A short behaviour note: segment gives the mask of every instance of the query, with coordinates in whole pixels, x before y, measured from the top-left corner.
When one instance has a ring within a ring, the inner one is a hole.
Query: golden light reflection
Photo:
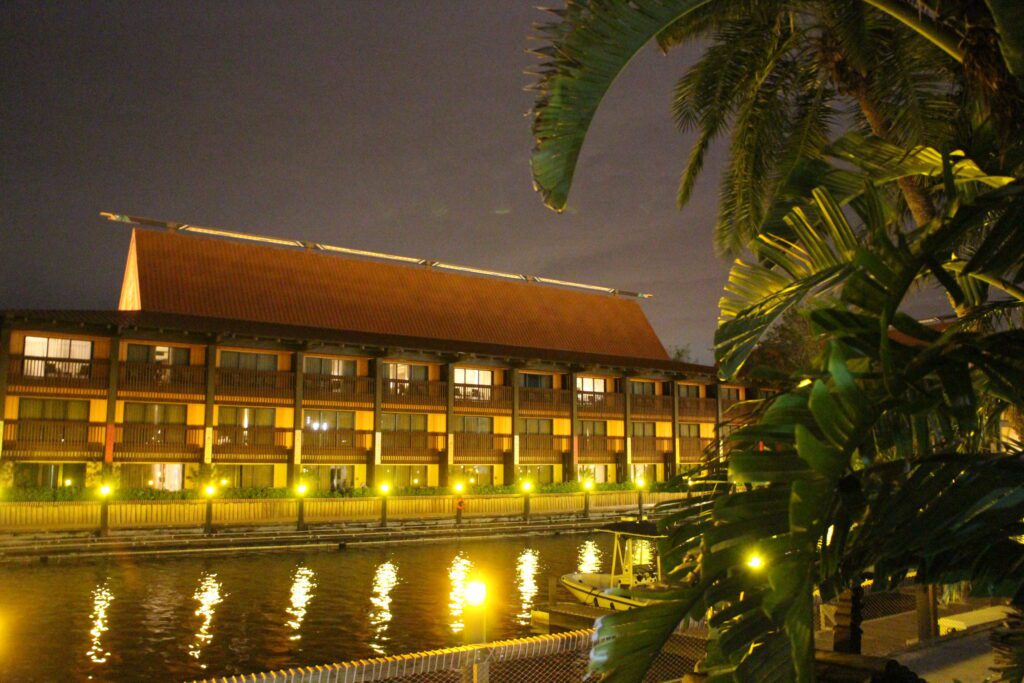
[[[450,582],[449,605],[451,620],[451,629],[453,633],[461,633],[464,629],[463,612],[465,607],[467,578],[473,566],[469,559],[460,551],[453,559],[449,567],[448,574]]]
[[[398,569],[394,563],[388,561],[379,565],[376,570],[373,583],[373,593],[371,597],[372,610],[370,616],[370,622],[375,634],[369,646],[378,654],[386,654],[385,644],[389,640],[387,633],[389,624],[392,619],[391,604],[391,592],[398,583]]]
[[[199,629],[196,633],[188,653],[195,659],[200,659],[203,648],[212,641],[213,635],[210,628],[217,606],[223,601],[222,590],[222,584],[217,580],[215,572],[203,576],[199,585],[192,597],[200,603],[194,614],[203,618]],[[206,669],[206,664],[201,664],[202,668]]]
[[[294,632],[290,637],[291,640],[298,640],[302,637],[299,632],[307,610],[307,606],[314,596],[313,592],[316,587],[315,574],[312,570],[306,567],[298,567],[295,572],[291,588],[291,600],[290,605],[286,610],[291,617],[287,624]]]
[[[602,553],[596,541],[592,540],[587,540],[580,545],[578,553],[578,573],[599,573],[602,565]]]
[[[537,550],[531,549],[523,549],[518,558],[516,575],[517,587],[519,592],[521,608],[515,619],[518,623],[527,625],[531,622],[532,610],[534,599],[538,591],[536,578],[539,570],[539,554]]]
[[[90,617],[92,627],[90,631],[91,643],[87,655],[93,663],[105,663],[110,656],[110,652],[103,649],[102,639],[103,635],[109,628],[107,616],[110,605],[114,597],[105,583],[104,585],[95,587],[92,593],[93,607]]]
[[[655,546],[653,542],[645,539],[634,539],[631,545],[632,546],[631,557],[633,565],[650,565],[655,563]]]

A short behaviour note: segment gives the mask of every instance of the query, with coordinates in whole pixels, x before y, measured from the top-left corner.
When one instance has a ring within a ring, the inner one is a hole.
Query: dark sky
[[[115,308],[130,231],[98,218],[98,211],[114,211],[271,234],[651,292],[645,308],[667,348],[689,342],[697,360],[709,361],[717,302],[729,265],[713,255],[710,233],[716,206],[719,154],[712,157],[692,205],[681,213],[674,206],[675,188],[690,139],[675,132],[669,112],[669,91],[692,54],[645,51],[616,83],[592,128],[566,215],[549,212],[531,188],[528,164],[530,141],[526,68],[535,62],[526,52],[531,23],[543,17],[532,0],[410,1],[340,1],[327,3],[3,3],[0,63],[0,144],[2,151],[0,214],[0,308]]]

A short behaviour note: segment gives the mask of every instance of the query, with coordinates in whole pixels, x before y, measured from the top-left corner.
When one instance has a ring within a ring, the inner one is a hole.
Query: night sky
[[[529,177],[531,94],[523,90],[534,58],[526,53],[531,23],[542,18],[535,1],[503,0],[388,2],[366,0],[324,3],[3,3],[0,63],[0,175],[0,308],[115,308],[130,234],[127,226],[102,221],[97,212],[111,211],[296,238],[650,292],[645,308],[666,347],[690,343],[696,360],[709,361],[717,304],[729,264],[714,256],[711,240],[722,149],[712,154],[692,204],[681,212],[674,205],[676,183],[692,138],[675,132],[669,111],[670,89],[694,53],[645,51],[615,84],[587,139],[568,212],[560,216],[543,207]]]

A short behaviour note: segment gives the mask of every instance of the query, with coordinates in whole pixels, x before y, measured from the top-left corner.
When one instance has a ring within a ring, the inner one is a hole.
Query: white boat
[[[641,564],[635,561],[638,549],[636,544],[655,542],[664,536],[659,535],[654,524],[647,522],[620,522],[598,530],[614,536],[612,563],[610,573],[574,573],[563,575],[560,579],[561,584],[581,603],[599,608],[622,611],[647,604],[648,600],[630,596],[629,591],[638,589],[657,590],[664,588],[661,575],[660,556],[653,552],[653,562]]]

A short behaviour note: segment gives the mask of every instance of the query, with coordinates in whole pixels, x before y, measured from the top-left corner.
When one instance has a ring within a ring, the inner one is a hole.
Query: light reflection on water
[[[391,610],[391,592],[398,583],[398,567],[393,563],[388,561],[379,565],[375,572],[373,583],[373,593],[370,599],[373,609],[370,615],[370,622],[374,631],[370,646],[376,654],[387,654],[386,645],[389,638],[387,634],[389,624],[393,616]]]
[[[189,653],[194,659],[199,660],[205,647],[210,644],[213,639],[211,628],[212,621],[216,611],[216,607],[223,601],[222,590],[222,585],[217,579],[217,574],[204,574],[192,598],[200,603],[193,614],[202,617],[202,622],[194,637]],[[207,668],[207,663],[199,663],[203,669]]]
[[[293,631],[290,640],[298,640],[302,637],[300,631],[307,610],[307,606],[314,596],[313,592],[316,587],[315,573],[309,568],[303,566],[296,569],[292,584],[290,605],[286,610],[292,618],[286,622]]]
[[[536,580],[540,562],[539,553],[536,549],[527,548],[520,553],[517,562],[516,580],[520,598],[520,610],[515,618],[518,623],[525,625],[530,624],[535,597],[538,591]]]
[[[577,570],[580,573],[600,573],[602,565],[602,552],[596,541],[589,539],[581,544],[578,551]]]
[[[105,650],[102,643],[103,635],[109,628],[108,618],[107,616],[110,605],[114,598],[114,596],[105,582],[104,584],[95,588],[92,592],[92,600],[93,606],[90,618],[92,626],[90,631],[91,645],[86,654],[92,662],[100,664],[105,663],[110,656],[110,651]]]
[[[461,633],[464,628],[463,614],[465,605],[465,594],[468,575],[474,565],[461,550],[459,551],[450,564],[448,571],[450,586],[449,596],[450,626],[452,633]]]
[[[654,564],[656,555],[656,548],[653,541],[642,539],[633,539],[631,557],[633,565],[637,566]]]

